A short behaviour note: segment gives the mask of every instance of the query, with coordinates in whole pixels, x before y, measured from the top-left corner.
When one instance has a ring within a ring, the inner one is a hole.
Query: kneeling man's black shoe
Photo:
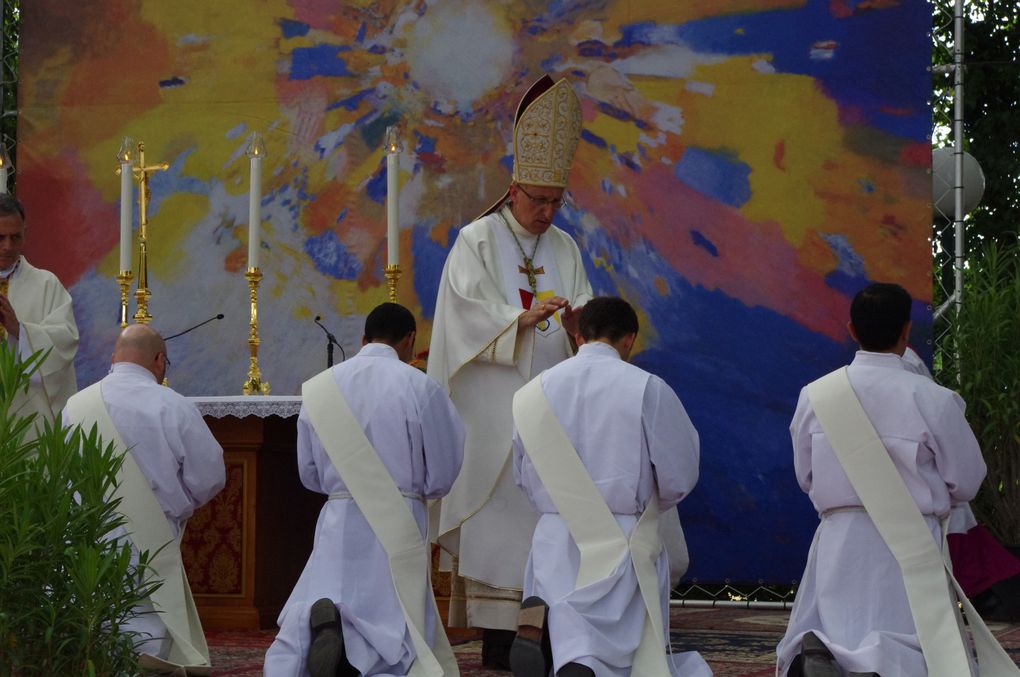
[[[522,602],[518,623],[518,631],[510,650],[510,667],[514,677],[545,677],[552,667],[552,654],[548,631],[548,605],[539,597],[530,597]]]
[[[579,663],[571,662],[563,666],[556,674],[557,677],[595,677],[594,671],[589,667]]]
[[[800,654],[791,666],[788,676],[793,677],[842,677],[842,672],[833,655],[820,639],[812,632],[808,632],[803,636]]]
[[[311,677],[358,677],[359,673],[346,659],[339,613],[334,602],[326,597],[315,601],[310,610],[309,622],[311,630],[311,639],[307,662],[308,670]]]

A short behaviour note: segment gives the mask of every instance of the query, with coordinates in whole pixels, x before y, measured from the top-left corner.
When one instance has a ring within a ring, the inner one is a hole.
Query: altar
[[[191,397],[224,450],[226,481],[224,489],[208,504],[199,509],[188,522],[182,544],[183,560],[202,622],[206,630],[274,628],[277,616],[310,553],[316,520],[325,496],[308,491],[301,485],[296,468],[296,423],[301,397],[273,396],[239,396],[235,397]]]

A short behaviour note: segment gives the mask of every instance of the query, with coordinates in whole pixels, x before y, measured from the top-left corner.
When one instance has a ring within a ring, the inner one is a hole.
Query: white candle
[[[131,271],[132,227],[133,174],[131,163],[121,162],[120,167],[121,171],[120,176],[121,185],[120,196],[120,242],[119,271]]]
[[[399,225],[398,212],[399,190],[398,186],[399,170],[399,153],[391,150],[387,156],[387,242],[388,264],[392,266],[399,264]]]
[[[0,194],[8,194],[8,168],[5,164],[4,166],[0,167]]]
[[[261,218],[261,169],[262,157],[260,153],[256,152],[251,154],[250,161],[249,225],[248,258],[248,268],[259,268],[259,252],[261,240],[260,232]]]

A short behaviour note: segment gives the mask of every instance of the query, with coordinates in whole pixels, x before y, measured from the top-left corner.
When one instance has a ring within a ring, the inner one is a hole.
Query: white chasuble
[[[517,604],[510,598],[518,596],[523,584],[523,574],[537,515],[514,484],[509,462],[512,434],[512,398],[517,389],[542,370],[572,355],[572,347],[557,315],[546,327],[518,331],[517,319],[532,302],[527,276],[518,270],[525,264],[504,219],[526,234],[506,207],[462,228],[446,261],[438,294],[428,364],[428,373],[447,389],[463,420],[467,435],[463,468],[448,496],[442,499],[438,539],[446,552],[458,557],[458,573],[471,582],[514,593],[505,601],[494,602],[493,615],[480,607],[461,610],[451,607],[451,624],[515,629]],[[542,234],[535,256],[538,297],[560,295],[577,308],[593,296],[577,246],[569,235],[554,226]],[[535,240],[518,235],[530,257]]]
[[[73,314],[71,297],[55,276],[48,271],[35,268],[22,256],[16,269],[8,281],[8,297],[18,317],[20,328],[20,335],[17,341],[18,354],[24,359],[38,351],[51,352],[31,380],[28,393],[16,396],[14,408],[21,414],[35,413],[49,420],[62,410],[69,397],[78,390],[73,365],[79,339],[78,331]]]

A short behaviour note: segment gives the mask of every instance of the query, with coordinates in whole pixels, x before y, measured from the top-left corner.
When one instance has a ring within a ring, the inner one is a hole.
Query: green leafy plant
[[[22,362],[6,344],[0,341],[0,677],[139,675],[134,648],[136,637],[121,628],[133,615],[133,608],[147,598],[158,584],[148,576],[149,554],[143,551],[133,564],[129,542],[110,537],[125,522],[117,512],[118,502],[109,500],[122,462],[122,451],[102,442],[95,429],[63,428],[59,421],[38,423],[33,414],[26,416],[14,410],[15,395],[27,389],[30,377],[46,357],[39,353]]]
[[[946,386],[957,390],[967,403],[967,417],[981,445],[988,468],[988,473],[980,493],[972,505],[978,518],[1005,544],[1020,544],[1020,348],[1020,247],[1015,243],[1004,245],[990,242],[969,259],[965,278],[964,299],[949,340],[942,348],[958,359],[959,382],[953,374],[945,373]]]

